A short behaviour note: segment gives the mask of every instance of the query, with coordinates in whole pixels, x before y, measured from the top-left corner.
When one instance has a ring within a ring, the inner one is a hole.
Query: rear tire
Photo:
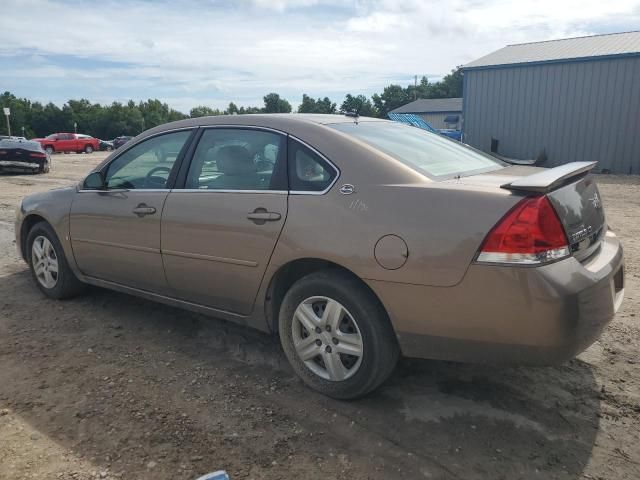
[[[342,272],[328,270],[311,274],[297,281],[285,295],[279,312],[279,335],[285,354],[296,373],[308,386],[328,396],[338,399],[353,399],[364,396],[381,385],[393,371],[399,356],[399,350],[395,334],[384,308],[372,293],[361,281]]]
[[[32,277],[37,286],[47,297],[55,299],[63,299],[70,298],[79,294],[85,289],[85,285],[79,281],[69,266],[58,238],[50,225],[45,222],[38,222],[29,232],[26,243],[26,253]]]
[[[84,152],[88,154],[94,153],[93,152],[94,150],[92,146],[90,145],[86,145],[84,149]]]

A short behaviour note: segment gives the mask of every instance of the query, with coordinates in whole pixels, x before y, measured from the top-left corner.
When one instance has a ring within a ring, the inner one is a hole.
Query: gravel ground
[[[640,479],[640,390],[638,321],[640,314],[640,177],[598,177],[610,221],[626,248],[626,301],[600,341],[569,364],[553,368],[499,368],[430,361],[403,361],[388,383],[366,399],[350,403],[327,399],[305,388],[290,371],[275,339],[241,327],[106,290],[92,289],[82,298],[58,303],[44,298],[30,280],[26,266],[16,253],[13,237],[14,210],[21,196],[75,182],[104,157],[104,153],[88,155],[56,155],[50,175],[0,175],[0,479],[117,479],[192,479],[208,471],[224,468],[236,479],[369,479],[530,478]]]

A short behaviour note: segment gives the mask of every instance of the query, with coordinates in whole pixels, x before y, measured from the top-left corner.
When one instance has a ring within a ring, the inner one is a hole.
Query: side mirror
[[[101,172],[97,171],[98,172],[93,172],[86,177],[83,184],[83,188],[89,190],[106,190],[106,185],[105,180]]]

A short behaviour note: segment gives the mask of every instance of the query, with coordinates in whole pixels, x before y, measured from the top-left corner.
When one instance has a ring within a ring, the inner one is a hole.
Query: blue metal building
[[[465,142],[484,151],[494,151],[504,156],[519,159],[541,159],[544,166],[554,166],[573,161],[598,161],[597,171],[627,174],[640,174],[640,32],[623,33],[510,45],[464,66],[463,125]]]

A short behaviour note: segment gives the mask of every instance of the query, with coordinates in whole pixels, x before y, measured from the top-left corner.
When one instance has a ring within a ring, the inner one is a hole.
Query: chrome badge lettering
[[[585,227],[584,224],[581,229],[571,234],[570,233],[570,238],[571,244],[577,243],[584,239],[585,238],[591,235],[593,231],[593,227],[589,225]]]
[[[588,199],[592,204],[595,209],[600,209],[601,207],[601,201],[598,194],[596,192],[593,197],[591,197]]]

